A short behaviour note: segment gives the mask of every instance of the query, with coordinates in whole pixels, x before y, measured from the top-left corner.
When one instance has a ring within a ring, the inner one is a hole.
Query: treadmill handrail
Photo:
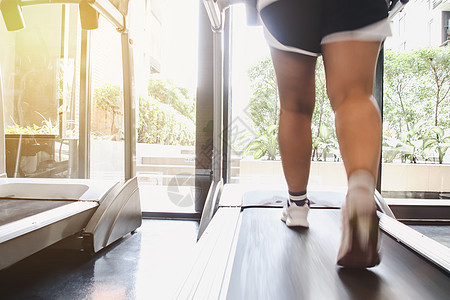
[[[222,13],[229,7],[236,4],[249,2],[247,0],[202,0],[211,24],[212,30],[215,31],[221,31],[223,27],[224,17],[223,19]],[[251,2],[256,4],[256,0],[251,0]]]
[[[110,1],[106,0],[88,0],[88,3],[97,11],[111,23],[116,27],[118,31],[125,31],[126,29],[125,17]]]
[[[386,201],[384,199],[381,194],[378,190],[375,190],[375,199],[377,206],[380,210],[381,212],[390,217],[394,219],[396,219],[396,218],[393,212],[390,208]]]
[[[126,29],[125,21],[125,17],[110,1],[106,0],[88,0],[88,3],[97,11],[104,17],[109,21],[120,31],[122,31]],[[77,4],[81,2],[81,0],[29,0],[27,1],[19,0],[18,3],[21,6],[26,6],[46,4]]]
[[[219,7],[219,6],[216,1],[210,0],[203,0],[203,3],[210,21],[211,25],[213,31],[220,31],[222,27],[223,24],[222,19],[222,11]]]

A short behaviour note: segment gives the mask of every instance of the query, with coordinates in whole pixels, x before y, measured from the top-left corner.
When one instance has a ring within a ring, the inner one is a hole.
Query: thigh
[[[381,42],[373,41],[342,41],[322,45],[323,49],[323,57],[326,75],[328,96],[335,111],[340,103],[349,97],[362,95],[367,96],[371,96],[373,92],[374,79],[375,69]]]
[[[281,105],[282,110],[287,110],[302,113],[312,114],[314,109],[315,95],[315,75],[316,57],[271,48],[272,59],[276,74]]]

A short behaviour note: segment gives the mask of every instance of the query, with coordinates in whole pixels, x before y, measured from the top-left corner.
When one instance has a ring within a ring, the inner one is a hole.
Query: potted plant
[[[48,177],[48,171],[55,162],[55,143],[58,138],[58,128],[54,126],[51,120],[43,117],[42,114],[38,113],[43,118],[42,125],[36,125],[24,127],[17,124],[5,128],[6,168],[8,177]]]

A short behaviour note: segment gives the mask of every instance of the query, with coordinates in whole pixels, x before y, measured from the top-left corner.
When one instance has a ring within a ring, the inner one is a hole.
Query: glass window
[[[450,55],[448,21],[450,6],[449,1],[409,1],[405,8],[392,21],[392,28],[403,28],[399,32],[393,30],[393,35],[385,41],[384,64],[383,149],[382,154],[382,194],[399,219],[423,234],[449,247],[448,227],[433,221],[445,218],[445,209],[449,206],[450,192],[450,115]],[[410,207],[406,210],[396,209],[406,205]],[[427,210],[421,208],[427,205]]]
[[[124,179],[124,125],[123,78],[121,42],[121,36],[117,31],[112,24],[102,17],[99,18],[99,27],[91,32],[91,49],[90,53],[91,71],[91,132],[90,136],[91,140],[90,145],[90,178],[97,179]]]
[[[404,30],[397,32],[393,30],[393,36],[387,39],[385,44],[384,67],[384,100],[382,190],[385,197],[414,199],[421,198],[447,198],[450,190],[450,153],[449,149],[450,135],[450,79],[448,75],[450,67],[450,49],[447,43],[449,4],[431,5],[422,1],[410,1],[403,10],[392,20],[392,27],[396,28],[398,23]]]
[[[25,29],[13,32],[7,31],[4,22],[0,22],[0,38],[2,46],[0,60],[4,93],[7,173],[9,177],[64,177],[77,178],[81,172],[78,168],[80,122],[90,122],[89,171],[86,176],[96,179],[120,179],[124,177],[124,116],[121,35],[107,20],[100,16],[98,29],[89,31],[90,75],[90,95],[89,120],[80,120],[80,82],[82,34],[77,5],[46,5],[23,6],[23,12],[26,25]],[[177,1],[147,0],[130,2],[129,15],[127,19],[134,57],[135,96],[137,101],[137,172],[144,211],[194,212],[195,191],[195,100],[197,80],[198,14],[198,1]]]
[[[176,0],[172,1],[153,0],[130,2],[130,10],[134,17],[130,19],[130,33],[133,37],[136,87],[136,95],[138,99],[136,172],[138,177],[143,211],[162,212],[194,212],[195,186],[195,147],[196,117],[195,100],[197,84],[198,6],[199,1]]]
[[[22,7],[26,28],[16,31],[7,31],[3,19],[0,23],[0,39],[2,47],[0,59],[3,87],[3,92],[6,153],[6,169],[8,177],[74,177],[77,169],[78,119],[79,85],[79,65],[80,51],[79,47],[80,29],[78,25],[78,8],[73,5],[40,5]]]
[[[232,96],[231,139],[232,154],[231,183],[264,183],[285,185],[285,180],[282,169],[277,138],[279,107],[280,107],[276,80],[269,49],[264,38],[262,26],[247,26],[245,6],[241,5],[232,6],[232,59],[231,75]],[[324,70],[321,58],[318,58],[316,70],[316,105],[312,123],[313,149],[311,156],[311,167],[309,185],[311,189],[318,187],[322,189],[346,187],[346,176],[339,152],[334,126],[334,116],[326,92]]]

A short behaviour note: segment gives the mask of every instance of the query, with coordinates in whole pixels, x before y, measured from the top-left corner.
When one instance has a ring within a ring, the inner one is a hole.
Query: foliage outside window
[[[385,56],[384,101],[384,158],[386,162],[392,162],[397,159],[403,162],[437,162],[442,164],[450,143],[450,48],[445,46],[440,48],[427,48],[406,52],[386,51]]]
[[[280,107],[276,78],[272,63],[269,55],[261,60],[249,69],[248,75],[250,79],[253,94],[249,102],[249,113],[256,136],[246,147],[246,154],[253,153],[253,158],[258,159],[265,157],[269,160],[274,160],[279,158],[279,153],[277,137],[279,119]],[[324,67],[320,57],[316,66],[316,102],[312,124],[313,145],[312,160],[322,161],[326,161],[329,154],[333,156],[334,160],[339,160],[339,155],[336,135],[334,130],[334,115],[330,106],[326,90]]]
[[[156,78],[151,78],[149,84],[147,97],[140,97],[139,102],[138,142],[142,143],[172,145],[193,146],[195,141],[195,101],[189,95],[188,90],[174,85],[169,81]]]
[[[94,98],[93,100],[94,106],[92,122],[92,130],[95,137],[106,136],[112,137],[113,140],[121,140],[124,134],[120,131],[123,113],[122,113],[120,105],[123,96],[120,86],[114,86],[108,83],[107,83],[94,90]],[[100,116],[100,112],[104,112],[102,116]]]
[[[446,47],[439,48],[427,48],[407,52],[385,51],[384,74],[383,156],[385,162],[407,162],[414,163],[423,162],[444,163],[444,159],[450,144],[450,48]],[[279,101],[274,70],[269,57],[266,57],[250,68],[249,73],[253,94],[249,103],[250,117],[257,137],[248,144],[246,153],[253,153],[255,160],[264,157],[270,160],[276,159],[279,152],[274,155],[274,149],[278,149],[278,145],[269,147],[270,138],[276,130],[270,126],[278,127]],[[326,91],[325,74],[322,60],[319,58],[316,68],[316,103],[312,121],[312,129],[313,145],[312,160],[325,161],[331,156],[335,161],[340,160],[339,148],[334,127],[334,114],[331,108]]]

